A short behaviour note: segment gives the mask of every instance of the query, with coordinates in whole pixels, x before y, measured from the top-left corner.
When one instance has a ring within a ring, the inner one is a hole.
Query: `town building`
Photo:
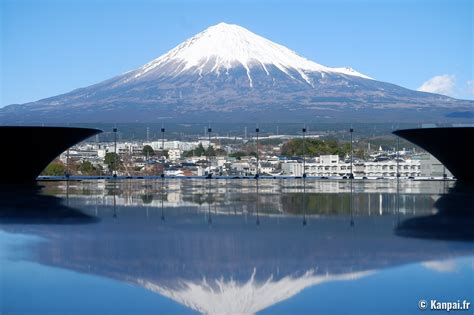
[[[170,149],[169,148],[168,153],[169,160],[174,161],[172,162],[179,160],[181,157],[181,150],[179,149]]]
[[[453,177],[452,173],[446,168],[445,168],[443,164],[432,155],[428,153],[420,154],[416,157],[418,158],[420,165],[420,176],[425,177]]]

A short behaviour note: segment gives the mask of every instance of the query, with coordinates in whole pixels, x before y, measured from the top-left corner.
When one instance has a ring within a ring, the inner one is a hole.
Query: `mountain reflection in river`
[[[301,291],[332,283],[359,283],[364,279],[374,279],[402,266],[422,266],[433,269],[454,265],[464,256],[470,260],[471,268],[464,272],[465,281],[457,282],[457,298],[472,298],[472,256],[474,252],[472,237],[472,214],[465,215],[459,220],[450,216],[450,224],[464,223],[463,233],[439,234],[432,222],[451,205],[461,206],[451,200],[453,190],[458,193],[467,210],[472,204],[472,190],[461,189],[454,182],[392,181],[326,181],[306,179],[272,180],[201,180],[160,179],[152,181],[119,181],[43,182],[41,191],[32,193],[34,202],[13,215],[11,203],[3,203],[0,208],[0,239],[8,253],[0,257],[2,263],[21,260],[55,268],[78,272],[75,277],[88,274],[135,285],[156,293],[198,312],[214,314],[249,314],[261,311],[284,312],[286,303],[311,314],[323,303],[318,296],[303,295]],[[417,296],[413,288],[413,295],[400,300],[394,305],[406,303],[403,313],[417,312],[416,300],[430,296]],[[47,200],[50,217],[57,211],[56,218],[45,220],[31,219],[32,211],[41,211],[42,200]],[[373,313],[391,313],[386,300],[370,300]],[[370,313],[361,309],[350,309],[342,303],[334,306],[331,312],[346,313],[350,311]],[[15,298],[5,291],[6,302],[1,302],[1,310],[12,310]],[[32,235],[40,239],[12,246],[21,235]],[[390,289],[393,283],[386,280],[377,280],[377,290]],[[435,286],[428,283],[411,283],[408,287],[414,287]],[[343,300],[346,293],[341,286],[335,294]],[[12,258],[21,248],[27,252],[20,258]],[[428,228],[419,222],[419,218],[429,218]],[[122,309],[112,309],[116,314],[127,313]],[[66,282],[62,290],[74,290]],[[404,281],[410,282],[410,275],[407,270]],[[118,288],[113,295],[119,296]]]

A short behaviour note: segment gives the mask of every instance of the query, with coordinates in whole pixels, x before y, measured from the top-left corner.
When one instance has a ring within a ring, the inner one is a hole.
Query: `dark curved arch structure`
[[[0,164],[2,168],[0,172],[0,183],[6,184],[13,183],[33,183],[44,168],[55,158],[70,147],[94,135],[103,132],[98,129],[70,127],[52,127],[18,126],[0,126],[0,136],[2,147],[2,151],[0,155]]]
[[[474,127],[445,127],[441,128],[425,128],[398,130],[394,131],[393,133],[419,146],[437,158],[458,180],[471,182],[474,181],[474,167],[472,167],[473,158],[467,151],[466,147],[472,145],[474,137]]]

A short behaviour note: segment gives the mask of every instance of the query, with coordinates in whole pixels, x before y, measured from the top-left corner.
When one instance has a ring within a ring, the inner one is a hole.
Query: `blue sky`
[[[473,30],[474,2],[470,0],[421,0],[285,1],[222,1],[82,0],[0,0],[1,27],[0,106],[37,100],[96,83],[140,66],[166,52],[181,42],[210,26],[220,22],[235,23],[271,40],[284,45],[309,59],[327,66],[349,66],[378,80],[390,82],[409,88],[435,91],[460,98],[473,99]]]

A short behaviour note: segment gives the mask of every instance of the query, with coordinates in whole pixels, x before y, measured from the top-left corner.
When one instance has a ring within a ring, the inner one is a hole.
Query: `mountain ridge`
[[[239,122],[247,120],[266,121],[271,120],[296,122],[305,119],[324,119],[361,121],[386,120],[410,121],[414,119],[454,119],[449,117],[464,116],[456,114],[474,111],[474,101],[459,100],[442,95],[410,90],[390,83],[378,81],[349,67],[333,68],[322,65],[300,56],[293,51],[253,33],[238,25],[220,23],[210,27],[178,45],[166,53],[138,68],[104,81],[63,94],[24,104],[11,105],[0,109],[0,123],[17,121],[21,123],[36,122],[105,122],[109,121],[126,122],[144,122],[168,120],[178,122],[188,122],[208,120],[226,120]]]

